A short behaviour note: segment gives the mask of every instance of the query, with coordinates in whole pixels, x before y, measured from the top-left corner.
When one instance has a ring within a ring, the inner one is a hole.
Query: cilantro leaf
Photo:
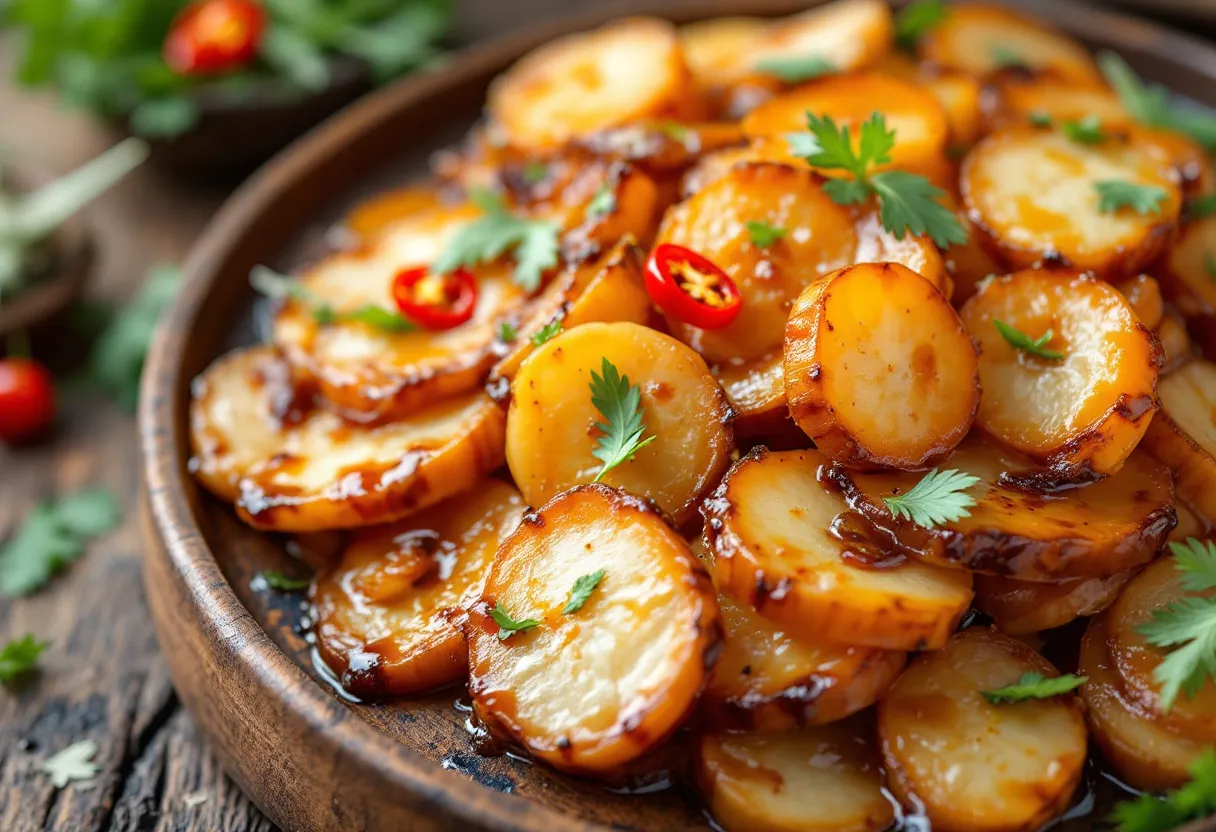
[[[38,642],[32,634],[26,634],[23,638],[10,640],[0,651],[0,683],[8,683],[20,676],[33,670],[42,653],[50,646],[48,642]]]
[[[1033,126],[1042,128],[1051,127],[1054,122],[1052,116],[1044,110],[1035,110],[1027,113],[1027,120]]]
[[[1087,677],[1078,676],[1070,674],[1050,678],[1036,672],[1023,673],[1016,683],[991,691],[981,691],[981,695],[991,704],[1002,704],[1049,698],[1069,692],[1081,686],[1087,681]]]
[[[1018,52],[1003,45],[997,45],[990,46],[990,55],[993,62],[997,68],[1011,68],[1025,66],[1026,64],[1025,58]]]
[[[871,183],[880,198],[880,217],[884,227],[902,241],[907,232],[919,235],[927,235],[941,248],[946,248],[952,244],[963,244],[967,242],[967,235],[954,213],[938,200],[945,195],[944,191],[931,183],[926,177],[900,170],[889,170],[871,176]]]
[[[71,745],[44,761],[40,767],[41,771],[50,775],[53,785],[57,788],[65,788],[69,782],[90,780],[99,772],[99,766],[91,760],[98,751],[98,744],[93,740],[85,740]]]
[[[417,330],[417,326],[399,314],[374,304],[366,304],[350,311],[340,312],[297,280],[262,265],[257,265],[250,272],[250,284],[255,290],[267,297],[278,299],[289,299],[303,306],[319,324],[328,325],[344,321],[357,322],[386,332],[401,333]]]
[[[591,454],[604,463],[592,482],[600,482],[609,471],[626,461],[633,459],[636,453],[656,439],[653,435],[643,439],[646,427],[642,420],[643,413],[641,405],[640,388],[630,385],[627,375],[623,377],[607,357],[602,357],[601,376],[592,369],[590,386],[592,402],[606,421],[596,423],[596,428],[603,432]]]
[[[547,323],[531,336],[530,340],[534,347],[539,347],[562,332],[563,326],[561,317],[557,317]]]
[[[28,595],[42,587],[56,571],[83,555],[89,539],[101,536],[116,526],[121,518],[118,503],[109,492],[99,488],[88,488],[53,503],[44,502],[35,506],[12,538],[0,548],[0,596],[9,597]]]
[[[753,244],[760,248],[767,248],[773,245],[787,234],[789,230],[761,221],[746,221],[745,227]]]
[[[374,304],[366,304],[348,312],[342,313],[338,316],[340,320],[362,323],[373,328],[388,332],[402,333],[416,330],[417,326],[411,321],[401,315]]]
[[[980,478],[955,470],[941,470],[935,468],[906,493],[883,498],[884,503],[893,516],[906,518],[916,524],[926,528],[970,516],[969,508],[975,505],[975,499],[963,492],[980,482]]]
[[[1118,180],[1104,180],[1093,183],[1099,198],[1098,209],[1100,213],[1114,213],[1124,208],[1129,208],[1141,215],[1152,213],[1157,214],[1161,213],[1160,203],[1167,195],[1163,188],[1150,185],[1138,185],[1134,183]]]
[[[919,38],[928,31],[938,25],[946,19],[948,12],[942,0],[914,0],[897,15],[895,22],[895,38],[900,47],[910,51],[914,49]]]
[[[518,331],[514,324],[509,321],[504,321],[500,322],[498,333],[499,340],[508,343],[514,342],[518,337]]]
[[[756,72],[772,76],[784,82],[792,84],[810,80],[839,71],[832,61],[817,55],[804,56],[775,57],[758,61],[753,68]]]
[[[993,318],[993,324],[1004,339],[1015,348],[1034,356],[1051,360],[1059,360],[1064,358],[1064,354],[1047,348],[1046,345],[1052,340],[1054,333],[1052,329],[1048,329],[1043,335],[1035,339],[998,319]]]
[[[1216,214],[1216,192],[1194,199],[1188,207],[1188,212],[1191,219],[1201,219]]]
[[[591,219],[595,219],[612,214],[616,210],[617,202],[615,194],[609,183],[603,183],[586,207],[586,216]]]
[[[1101,122],[1098,116],[1092,114],[1078,120],[1065,121],[1061,125],[1061,129],[1070,140],[1080,144],[1099,144],[1107,140],[1107,135],[1102,129]]]
[[[308,579],[302,579],[292,578],[276,570],[265,570],[258,573],[259,577],[264,581],[269,588],[284,592],[293,592],[309,588],[311,581]]]
[[[436,272],[447,274],[459,268],[492,261],[510,251],[514,254],[516,264],[513,274],[514,281],[528,292],[536,291],[544,272],[558,264],[560,226],[553,221],[529,219],[512,214],[497,195],[485,190],[474,190],[469,197],[483,212],[483,216],[461,228],[433,266]]]
[[[1157,85],[1145,85],[1127,63],[1114,52],[1106,51],[1099,54],[1097,60],[1102,73],[1118,95],[1122,104],[1134,119],[1150,127],[1156,127],[1183,133],[1189,136],[1210,152],[1216,151],[1216,117],[1193,108],[1171,104],[1169,91],[1164,87]]]
[[[492,618],[499,626],[498,639],[504,641],[514,634],[528,630],[540,625],[541,621],[534,619],[527,619],[519,620],[515,619],[502,607],[500,603],[496,603],[495,607],[490,614]]]
[[[1195,820],[1216,814],[1216,749],[1208,748],[1187,767],[1192,777],[1188,783],[1159,797],[1145,791],[1133,800],[1125,801],[1117,805],[1110,819],[1116,824],[1117,832],[1170,832],[1190,820]]]
[[[571,589],[568,602],[562,609],[562,614],[569,615],[580,610],[603,579],[606,573],[603,568],[592,573],[579,577]]]
[[[1136,629],[1153,646],[1172,649],[1154,672],[1154,678],[1162,685],[1160,697],[1162,710],[1168,713],[1180,692],[1192,699],[1210,678],[1216,678],[1216,599],[1189,594],[1154,612],[1151,619]],[[1216,546],[1210,542],[1203,544],[1190,537],[1184,545],[1172,541],[1170,549],[1184,589],[1188,592],[1201,592],[1216,587]]]

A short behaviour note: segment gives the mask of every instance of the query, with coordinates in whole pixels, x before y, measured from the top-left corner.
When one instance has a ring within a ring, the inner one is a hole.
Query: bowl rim
[[[644,13],[681,23],[727,15],[776,16],[825,5],[827,0],[622,0],[529,26],[463,48],[441,67],[417,72],[365,96],[300,137],[243,183],[227,200],[196,241],[185,261],[183,285],[156,329],[140,387],[139,438],[147,491],[148,529],[163,545],[176,579],[185,586],[201,619],[207,610],[240,609],[252,619],[221,572],[204,537],[187,485],[189,379],[183,366],[190,334],[199,324],[203,306],[244,237],[243,229],[278,200],[289,186],[325,160],[332,149],[342,147],[395,112],[442,91],[455,76],[485,74],[514,61],[530,49],[562,35],[587,29],[619,16]],[[540,827],[598,831],[609,827],[573,818],[542,803],[480,787],[456,772],[447,771],[379,731],[344,706],[275,645],[268,633],[254,621],[252,637],[224,641],[225,658],[274,691],[292,690],[292,709],[313,733],[345,757],[355,759],[454,818],[486,828],[526,832]],[[1077,36],[1100,33],[1100,39],[1128,52],[1151,46],[1154,55],[1216,81],[1216,47],[1199,38],[1129,14],[1076,4],[1068,0],[1022,0],[1016,8]]]

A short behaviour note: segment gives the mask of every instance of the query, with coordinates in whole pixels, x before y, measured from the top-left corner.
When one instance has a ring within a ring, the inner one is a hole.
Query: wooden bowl
[[[368,98],[295,145],[248,182],[217,215],[188,258],[184,287],[158,332],[143,381],[141,438],[147,476],[145,581],[153,618],[176,689],[236,781],[274,821],[287,830],[592,830],[621,829],[702,830],[709,827],[697,801],[679,789],[640,788],[628,795],[507,756],[479,757],[465,732],[460,689],[382,707],[343,701],[311,654],[301,596],[260,592],[252,576],[262,569],[307,573],[274,538],[247,529],[196,485],[188,473],[187,411],[190,380],[223,350],[248,339],[244,321],[250,304],[249,269],[259,261],[285,269],[299,262],[326,226],[355,197],[422,171],[428,153],[458,137],[480,111],[488,81],[526,51],[564,32],[589,28],[616,14],[645,11],[683,22],[725,14],[787,14],[808,6],[807,0],[634,0],[469,48],[442,71],[421,73]],[[1116,47],[1141,72],[1209,104],[1216,104],[1216,50],[1190,37],[1120,15],[1049,0],[1020,4],[1095,45]],[[1083,818],[1054,828],[1080,831],[1092,825]],[[677,744],[672,757],[679,763],[689,757]],[[1107,813],[1101,794],[1093,818]]]
[[[47,243],[49,250],[49,264],[29,285],[17,293],[0,301],[0,342],[11,333],[32,328],[55,316],[81,297],[93,267],[96,252],[92,232],[79,212],[52,234]],[[49,173],[21,168],[15,168],[5,176],[18,191],[30,191],[53,180]]]

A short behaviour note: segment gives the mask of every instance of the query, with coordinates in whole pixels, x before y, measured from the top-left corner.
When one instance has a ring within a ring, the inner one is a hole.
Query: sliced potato
[[[942,106],[934,95],[911,82],[879,73],[860,73],[853,75],[829,75],[803,85],[752,110],[742,121],[743,130],[749,137],[782,139],[786,134],[807,131],[807,112],[821,117],[830,116],[841,128],[848,127],[855,136],[859,124],[869,119],[874,112],[883,113],[889,130],[895,131],[896,141],[890,153],[891,161],[882,167],[922,170],[930,166],[944,154],[949,136],[949,124]]]
[[[1064,477],[1115,473],[1138,444],[1156,410],[1156,382],[1162,358],[1158,342],[1142,324],[1124,296],[1108,283],[1074,273],[1037,270],[1022,271],[989,281],[961,309],[962,319],[982,350],[979,365],[983,395],[975,424],[993,436],[1056,470]],[[997,327],[997,320],[1034,340],[1051,333],[1045,348],[1063,355],[1060,359],[1040,357],[1012,345]]]
[[[603,465],[592,453],[601,434],[595,425],[605,420],[592,402],[589,388],[591,372],[601,374],[605,358],[639,390],[646,435],[658,437],[631,460],[609,471],[602,481],[653,500],[680,524],[692,518],[698,504],[725,472],[734,446],[727,399],[700,356],[670,336],[634,323],[588,323],[568,330],[536,349],[520,368],[514,380],[507,424],[507,458],[513,477],[530,505],[538,505],[576,484],[591,482]]]
[[[1051,72],[1037,73],[1023,73],[1011,72],[1001,76],[995,86],[995,111],[992,118],[1000,126],[1024,124],[1032,119],[1045,116],[1055,123],[1080,120],[1096,117],[1104,130],[1128,127],[1133,121],[1119,97],[1111,88],[1101,83],[1080,84],[1063,78]]]
[[[649,120],[598,132],[577,141],[576,146],[598,156],[624,160],[656,175],[682,171],[705,155],[744,145],[746,138],[738,124],[724,121],[689,123]]]
[[[1216,277],[1212,277],[1216,269],[1216,215],[1188,222],[1175,245],[1170,249],[1163,262],[1166,273],[1163,277],[1169,282],[1172,298],[1180,311],[1188,317],[1207,319],[1216,322]]]
[[[979,286],[989,275],[1004,274],[1004,267],[994,259],[987,247],[987,239],[972,222],[968,213],[949,192],[943,200],[955,213],[956,218],[968,236],[966,242],[952,244],[942,252],[947,272],[952,281],[953,287],[951,297],[956,306],[960,306],[976,292]]]
[[[1117,139],[1093,145],[1074,142],[1061,132],[1027,127],[1002,130],[980,141],[963,162],[960,181],[963,199],[974,221],[1011,268],[1028,268],[1040,261],[1061,262],[1108,279],[1134,275],[1150,264],[1167,246],[1178,223],[1182,192],[1170,161],[1156,145]],[[1114,181],[1160,189],[1162,197],[1153,211],[1142,214],[1127,206],[1111,212],[1100,211],[1099,183]]]
[[[918,656],[878,705],[878,723],[890,788],[906,807],[922,808],[935,831],[952,832],[1029,832],[1067,808],[1081,779],[1088,747],[1083,713],[1072,695],[1006,704],[991,704],[981,693],[1011,685],[1028,671],[1053,678],[1059,674],[1049,662],[1020,642],[992,629],[972,628],[957,634],[943,650]]]
[[[1188,766],[1212,745],[1169,731],[1123,694],[1120,678],[1107,652],[1109,613],[1092,619],[1082,640],[1078,672],[1088,678],[1081,690],[1090,729],[1105,758],[1124,781],[1136,788],[1150,790],[1177,788],[1190,780]]]
[[[1003,6],[978,4],[952,6],[945,20],[926,31],[918,41],[918,54],[924,61],[945,69],[951,69],[982,77],[992,74],[1013,63],[1035,70],[1047,70],[1071,83],[1101,83],[1101,76],[1085,46],[1061,33]]]
[[[416,216],[439,208],[442,204],[438,190],[431,186],[408,186],[379,194],[359,204],[343,219],[342,226],[362,240],[368,240],[393,225],[396,221],[412,216]]]
[[[763,39],[769,28],[769,22],[761,18],[735,16],[714,18],[685,25],[679,28],[679,39],[688,66],[697,85],[705,89],[720,87],[737,80],[748,72],[748,67],[740,61],[740,56],[750,54]]]
[[[1169,730],[1190,738],[1216,743],[1216,686],[1209,678],[1193,697],[1181,692],[1167,712],[1162,706],[1161,685],[1154,675],[1169,651],[1151,645],[1138,629],[1151,621],[1156,613],[1184,599],[1204,597],[1210,594],[1183,590],[1182,575],[1173,558],[1164,558],[1152,564],[1127,584],[1112,607],[1107,624],[1107,652],[1123,683],[1122,687],[1130,701],[1136,701],[1146,713],[1151,714]]]
[[[980,478],[966,493],[976,501],[968,516],[927,529],[893,517],[882,499],[909,491],[924,477],[921,473],[863,473],[834,466],[830,477],[843,488],[850,504],[878,526],[897,536],[909,551],[930,562],[1029,581],[1053,582],[1071,578],[1106,578],[1151,560],[1176,522],[1169,471],[1142,452],[1131,455],[1119,473],[1083,487],[1052,490],[1052,478],[1023,458],[974,433],[940,466]]]
[[[700,739],[696,763],[698,785],[715,822],[727,832],[878,832],[889,828],[895,819],[893,807],[883,793],[881,770],[870,721],[856,718],[844,723],[817,726],[796,731],[707,734]]]
[[[954,283],[941,253],[930,238],[908,233],[901,240],[884,228],[878,211],[862,212],[855,226],[857,237],[857,245],[851,261],[856,264],[879,263],[890,263],[905,267],[926,279],[949,299],[954,291]]]
[[[841,495],[819,477],[830,460],[815,450],[770,453],[760,447],[736,463],[702,510],[708,523],[706,533],[714,553],[715,578],[722,592],[751,607],[795,637],[898,650],[935,649],[944,645],[971,600],[971,577],[965,572],[942,569],[902,558],[877,534],[870,535],[859,515],[850,513]]]
[[[1178,494],[1198,513],[1210,523],[1216,523],[1216,364],[1196,359],[1162,378],[1158,386],[1161,408],[1144,437],[1143,443],[1146,450],[1169,467],[1173,474]]]
[[[784,385],[791,416],[822,452],[835,461],[862,467],[920,469],[947,455],[967,434],[981,398],[975,345],[947,298],[926,279],[895,263],[869,263],[842,268],[809,287],[794,304],[786,329],[784,356]]]
[[[1107,608],[1115,599],[1132,574],[1130,570],[1104,578],[1066,580],[1052,583],[1032,582],[990,575],[977,575],[975,581],[976,607],[991,617],[998,627],[1008,635],[1017,636],[1040,632],[1062,626],[1080,617],[1093,615]]]
[[[1125,296],[1140,322],[1146,328],[1155,330],[1162,321],[1165,311],[1160,285],[1153,277],[1143,274],[1116,284],[1116,288]]]
[[[349,319],[321,323],[307,304],[289,299],[275,317],[274,340],[294,367],[317,382],[323,395],[345,416],[357,421],[402,418],[441,398],[466,392],[479,386],[495,360],[492,350],[499,320],[522,305],[525,293],[512,281],[508,264],[492,264],[476,268],[479,293],[472,319],[450,330],[394,332]],[[299,278],[302,287],[341,315],[369,304],[395,311],[391,284],[399,271],[433,262],[459,229],[477,216],[475,209],[464,206],[412,215],[392,224],[359,249],[332,254]]]
[[[838,721],[876,702],[903,668],[907,658],[902,652],[844,645],[790,635],[777,625],[725,597],[718,598],[725,632],[722,651],[713,667],[700,703],[701,720],[716,728],[731,729],[783,730]]]
[[[480,598],[470,609],[466,629],[469,640],[470,692],[490,730],[518,741],[534,756],[560,769],[588,774],[611,771],[665,740],[682,722],[696,702],[720,635],[719,613],[710,579],[684,541],[649,503],[602,485],[589,485],[560,494],[525,521],[500,547]],[[602,569],[604,576],[579,610],[565,613],[576,580]],[[518,621],[533,619],[540,624],[522,632],[501,631],[490,613],[499,608]]]
[[[780,430],[790,422],[784,387],[783,357],[779,354],[758,361],[735,365],[729,364],[716,367],[714,373],[727,396],[736,417],[732,424],[737,436],[762,436]]]
[[[317,649],[348,691],[364,700],[418,694],[462,680],[468,671],[467,650],[459,620],[467,603],[479,593],[500,542],[517,526],[525,504],[515,487],[497,480],[487,480],[475,490],[432,507],[423,519],[410,520],[360,531],[343,552],[340,562],[317,578],[312,591]]]
[[[1162,376],[1173,372],[1187,363],[1196,356],[1196,347],[1191,339],[1184,321],[1176,312],[1167,310],[1158,326],[1154,330],[1154,334],[1160,342],[1164,359],[1160,372]]]
[[[1171,542],[1185,542],[1189,538],[1194,538],[1202,540],[1212,536],[1213,529],[1211,524],[1189,507],[1185,500],[1180,499],[1175,502],[1178,516],[1178,524],[1167,539]]]
[[[649,117],[679,117],[686,114],[694,97],[689,73],[674,26],[657,18],[637,17],[618,20],[592,31],[573,34],[553,40],[526,55],[491,85],[486,103],[491,118],[513,146],[534,150],[558,147],[572,138]]]
[[[507,346],[507,352],[494,367],[490,376],[489,387],[495,389],[514,378],[523,362],[535,349],[532,338],[556,322],[565,330],[588,322],[629,321],[643,325],[650,319],[651,301],[643,283],[643,253],[627,239],[598,260],[571,268],[556,278],[530,303],[522,320],[516,328],[517,339]]]
[[[763,39],[750,50],[740,55],[740,60],[750,71],[766,62],[815,56],[830,62],[838,71],[849,72],[862,68],[875,61],[889,49],[892,40],[893,22],[889,6],[881,0],[837,0],[831,3],[774,22]]]
[[[972,76],[962,73],[943,72],[922,80],[925,88],[936,97],[945,114],[949,128],[949,148],[953,150],[970,148],[984,133],[984,119],[981,105],[982,89],[980,82]]]

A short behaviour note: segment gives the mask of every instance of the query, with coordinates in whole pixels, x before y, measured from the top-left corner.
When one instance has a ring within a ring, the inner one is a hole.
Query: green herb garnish
[[[562,614],[569,615],[580,610],[603,579],[606,573],[603,568],[592,573],[579,577],[571,589],[568,602],[562,609]]]
[[[607,473],[624,462],[632,460],[637,452],[655,440],[655,436],[643,438],[646,428],[642,420],[643,414],[639,388],[631,385],[627,376],[622,376],[606,356],[602,360],[601,375],[592,370],[590,385],[592,402],[605,420],[596,423],[596,427],[602,434],[591,454],[604,463],[592,482],[600,482]]]
[[[1087,681],[1087,677],[1068,674],[1057,677],[1046,677],[1042,674],[1034,672],[1023,673],[1016,683],[991,691],[981,691],[981,695],[991,704],[999,704],[1014,703],[1029,700],[1038,700],[1050,698],[1073,691]]]
[[[929,528],[970,516],[969,508],[975,505],[975,500],[964,492],[980,482],[980,478],[954,470],[933,469],[908,492],[883,498],[886,508],[896,517],[903,517],[925,528]]]
[[[1034,356],[1050,360],[1059,360],[1064,358],[1064,353],[1048,349],[1046,346],[1054,336],[1053,330],[1049,329],[1039,338],[1033,339],[1028,335],[998,319],[993,319],[993,324],[1004,339],[1015,348]]]

